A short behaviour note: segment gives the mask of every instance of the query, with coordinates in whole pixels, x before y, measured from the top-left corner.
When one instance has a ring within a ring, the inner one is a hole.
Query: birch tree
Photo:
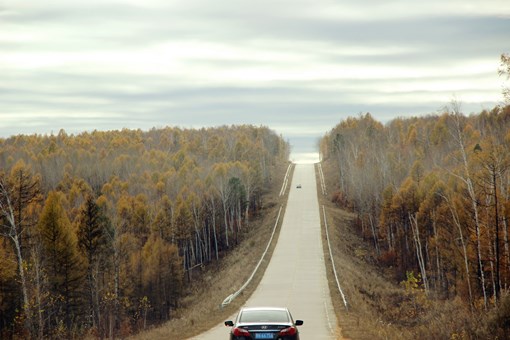
[[[0,173],[0,234],[9,239],[12,243],[16,258],[23,299],[23,309],[27,322],[27,327],[31,332],[33,328],[31,320],[30,298],[27,287],[26,268],[26,241],[30,228],[34,224],[29,218],[27,211],[29,205],[39,200],[39,177],[32,175],[30,170],[23,161],[19,161],[12,169],[9,177],[4,173]]]
[[[423,283],[425,291],[428,295],[429,290],[429,286],[426,266],[424,252],[422,245],[420,234],[420,230],[418,224],[418,220],[415,214],[409,214],[410,225],[412,230],[414,243],[415,245],[416,255]]]
[[[226,247],[229,248],[229,233],[228,210],[228,201],[230,196],[228,180],[228,165],[224,163],[220,163],[213,166],[209,181],[213,183],[214,187],[219,195],[222,204],[223,212],[223,220],[225,233],[225,237]]]
[[[501,76],[505,76],[507,80],[510,78],[510,54],[508,53],[504,53],[501,55],[500,62],[500,67],[498,71],[499,75]],[[510,88],[508,85],[504,85],[503,88],[503,93],[504,97],[508,104],[509,101],[510,103]]]
[[[475,227],[476,237],[476,248],[479,277],[484,300],[484,305],[486,309],[488,302],[486,288],[484,268],[482,260],[481,227],[479,212],[479,206],[474,184],[469,165],[463,124],[463,117],[460,108],[460,104],[454,101],[450,104],[452,108],[449,117],[451,122],[450,127],[450,134],[460,153],[461,173],[450,172],[456,177],[462,181],[466,187],[472,210]]]
[[[500,204],[500,187],[499,183],[504,178],[505,174],[510,166],[508,162],[502,145],[494,145],[494,140],[481,147],[478,143],[475,147],[475,152],[484,172],[480,176],[479,181],[487,195],[491,201],[488,205],[492,206],[493,212],[493,221],[488,223],[493,225],[494,231],[494,239],[495,278],[494,283],[495,302],[499,301],[501,286],[501,277],[500,273],[501,263],[501,252],[500,247],[501,243],[500,234],[501,234],[500,221],[502,218]]]

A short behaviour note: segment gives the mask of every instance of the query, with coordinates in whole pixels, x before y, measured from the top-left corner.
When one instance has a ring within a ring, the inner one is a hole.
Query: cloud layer
[[[510,51],[510,2],[503,0],[428,1],[330,0],[259,1],[255,2],[224,0],[209,1],[146,1],[94,0],[77,4],[64,0],[39,2],[7,1],[0,8],[0,138],[21,133],[48,133],[62,128],[71,133],[94,129],[147,128],[169,125],[196,127],[243,123],[268,126],[288,137],[297,152],[313,152],[315,140],[347,116],[369,111],[378,119],[385,121],[394,117],[435,112],[455,97],[462,102],[466,113],[492,107],[500,101],[502,80],[497,75],[499,54]]]

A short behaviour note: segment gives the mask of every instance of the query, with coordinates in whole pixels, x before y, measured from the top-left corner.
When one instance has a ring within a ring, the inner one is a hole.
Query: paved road
[[[288,306],[294,318],[304,320],[304,325],[299,327],[302,340],[311,340],[334,339],[337,326],[327,283],[320,229],[320,215],[316,187],[314,164],[298,164],[295,169],[291,185],[287,207],[277,245],[264,276],[257,289],[247,302],[246,306]],[[215,340],[228,339],[229,328],[222,324],[194,339]],[[295,188],[300,183],[302,188]]]

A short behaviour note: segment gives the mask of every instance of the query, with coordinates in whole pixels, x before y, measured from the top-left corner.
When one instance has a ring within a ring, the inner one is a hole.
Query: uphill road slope
[[[304,320],[304,325],[299,326],[301,340],[311,340],[336,339],[338,334],[337,323],[331,301],[326,274],[321,236],[320,216],[317,192],[314,164],[296,164],[289,195],[278,241],[269,264],[259,286],[244,306],[281,306],[288,307],[295,319]],[[228,339],[230,328],[221,324],[193,339],[214,340]],[[234,320],[235,314],[229,319]]]

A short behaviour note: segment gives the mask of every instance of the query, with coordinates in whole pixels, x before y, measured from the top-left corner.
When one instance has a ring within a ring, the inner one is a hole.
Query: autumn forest
[[[194,280],[199,269],[216,262],[236,248],[250,222],[264,206],[264,193],[281,182],[290,154],[289,143],[268,128],[244,125],[197,129],[165,128],[148,130],[93,131],[69,136],[63,129],[56,135],[20,135],[0,140],[0,337],[5,338],[122,338],[173,318],[188,284]],[[419,117],[394,119],[384,124],[367,113],[341,121],[319,141],[321,163],[334,177],[328,196],[338,208],[355,213],[354,227],[372,250],[378,266],[395,270],[395,284],[401,282],[422,294],[425,310],[431,301],[460,301],[470,316],[485,316],[500,308],[500,318],[484,319],[485,330],[470,328],[468,320],[445,335],[460,334],[466,338],[486,338],[488,328],[494,338],[510,335],[502,320],[510,311],[510,300],[507,294],[510,284],[510,106],[500,106],[474,114],[464,115],[461,103],[453,102],[438,113]]]
[[[194,269],[219,259],[236,246],[239,236],[253,215],[263,204],[263,192],[282,176],[275,170],[288,162],[290,148],[287,142],[266,127],[242,126],[195,129],[167,128],[149,130],[94,131],[71,136],[62,130],[56,135],[20,135],[0,140],[0,338],[62,338],[79,337],[87,334],[103,338],[123,337],[152,324],[170,319],[178,305],[185,284],[193,279]]]
[[[379,266],[396,269],[397,277],[396,282],[411,283],[412,288],[423,292],[427,301],[460,299],[476,319],[487,321],[483,335],[477,334],[468,320],[457,334],[463,334],[463,338],[508,338],[510,331],[507,320],[510,310],[510,301],[507,294],[510,284],[510,106],[499,106],[478,114],[464,115],[461,103],[453,102],[438,114],[413,118],[397,118],[384,125],[367,113],[344,120],[332,129],[320,142],[321,157],[325,166],[334,169],[336,187],[331,197],[338,207],[353,211],[357,217],[355,222],[357,231],[372,247]],[[483,319],[494,310],[492,321]],[[442,334],[448,338],[453,338],[454,330],[450,330],[450,334]],[[461,313],[450,317],[461,319]]]

